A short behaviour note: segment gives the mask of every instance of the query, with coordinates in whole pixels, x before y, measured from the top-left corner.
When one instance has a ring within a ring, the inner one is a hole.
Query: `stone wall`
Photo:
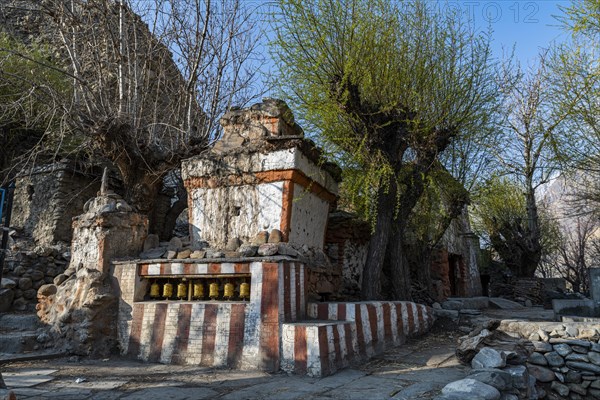
[[[19,176],[16,181],[13,210],[11,225],[20,231],[23,235],[31,237],[36,243],[46,245],[58,242],[70,243],[72,236],[71,222],[73,218],[80,214],[86,201],[95,196],[100,187],[100,171],[85,171],[74,162],[65,161],[35,168],[27,174]]]

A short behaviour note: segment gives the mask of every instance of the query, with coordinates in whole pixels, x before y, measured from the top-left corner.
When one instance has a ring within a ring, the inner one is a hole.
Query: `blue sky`
[[[489,25],[493,31],[493,47],[496,57],[502,57],[503,46],[509,52],[515,44],[515,55],[524,68],[529,62],[534,60],[540,49],[548,46],[550,42],[555,41],[559,42],[568,39],[568,34],[561,29],[558,22],[553,16],[562,14],[558,6],[568,6],[571,1],[554,1],[550,0],[534,1],[520,1],[510,0],[506,1],[459,1],[437,2],[440,7],[454,7],[472,18],[478,29],[486,30]]]

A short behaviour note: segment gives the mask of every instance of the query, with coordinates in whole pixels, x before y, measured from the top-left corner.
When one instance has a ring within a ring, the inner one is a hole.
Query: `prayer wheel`
[[[234,297],[234,286],[231,282],[227,282],[224,286],[224,295],[223,297],[228,300],[229,300]]]
[[[150,287],[150,297],[152,298],[156,298],[160,297],[160,285],[155,281]]]
[[[250,295],[250,285],[246,282],[242,282],[244,283],[241,283],[239,288],[240,296],[241,299],[249,299]]]
[[[193,298],[196,299],[200,299],[204,298],[204,286],[203,284],[199,282],[195,282],[193,285]]]
[[[212,282],[209,286],[209,297],[214,300],[216,300],[219,296],[219,284],[216,282]]]
[[[163,297],[166,299],[172,297],[173,293],[173,284],[172,284],[169,282],[163,286]]]
[[[186,299],[187,297],[187,286],[186,282],[182,281],[177,286],[177,298],[182,299]]]

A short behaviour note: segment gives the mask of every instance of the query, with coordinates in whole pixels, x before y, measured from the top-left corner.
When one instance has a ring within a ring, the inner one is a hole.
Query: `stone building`
[[[31,237],[37,244],[44,245],[52,244],[60,241],[70,243],[72,236],[71,220],[80,214],[86,201],[96,195],[100,187],[101,169],[86,168],[83,164],[68,160],[64,160],[56,163],[37,167],[17,177],[14,198],[13,211],[11,225],[19,230],[24,236]]]

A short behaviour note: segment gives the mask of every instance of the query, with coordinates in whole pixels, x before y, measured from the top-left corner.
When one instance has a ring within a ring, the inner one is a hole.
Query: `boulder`
[[[548,362],[545,357],[541,354],[537,352],[533,352],[529,357],[527,361],[533,364],[544,366],[548,365]]]
[[[57,290],[57,289],[56,285],[52,284],[47,284],[40,287],[37,292],[38,296],[50,296],[56,294]]]
[[[249,244],[244,244],[240,246],[239,251],[243,257],[252,257],[256,256],[258,250],[258,246],[257,245]]]
[[[268,243],[279,243],[283,241],[283,235],[281,231],[277,229],[273,229],[269,234],[268,241]]]
[[[149,234],[144,241],[143,246],[143,252],[147,252],[148,250],[156,248],[160,246],[160,240],[158,235],[154,234]]]
[[[278,244],[276,243],[267,243],[260,245],[257,251],[257,253],[261,256],[269,256],[276,255],[278,251]]]
[[[53,279],[53,283],[56,285],[60,285],[69,278],[68,277],[68,276],[64,274],[59,274]]]
[[[181,239],[177,237],[173,237],[169,242],[168,246],[168,250],[170,251],[174,251],[176,252],[180,250],[183,246]]]
[[[564,365],[565,363],[564,359],[556,352],[550,352],[545,354],[544,355],[544,356],[548,362],[549,367],[560,367]]]
[[[12,289],[8,288],[0,288],[0,312],[6,312],[10,309],[14,299],[14,292]]]
[[[6,278],[2,278],[0,286],[0,289],[12,289],[16,288],[17,284],[14,280]]]
[[[468,376],[468,378],[477,380],[484,383],[494,387],[500,391],[506,390],[512,387],[512,379],[510,373],[504,371],[500,369],[490,368],[488,369],[478,369],[472,370]]]
[[[587,355],[589,361],[596,365],[600,365],[600,353],[594,351],[590,351]]]
[[[553,346],[550,344],[546,342],[540,341],[532,341],[532,343],[536,352],[544,353],[548,352],[553,351]]]
[[[30,289],[32,287],[33,283],[31,279],[26,277],[24,277],[19,279],[18,284],[19,289],[24,290]]]
[[[547,368],[537,365],[531,364],[527,364],[527,369],[530,375],[534,377],[541,382],[551,382],[555,380],[555,375],[553,371]]]
[[[239,237],[233,237],[229,239],[225,247],[225,250],[228,251],[237,251],[238,249],[242,244],[242,242]]]
[[[261,231],[254,237],[251,243],[259,246],[268,242],[269,233],[266,231]]]
[[[551,385],[551,390],[552,390],[557,393],[561,396],[564,397],[568,396],[570,391],[569,387],[556,381],[553,381]]]
[[[571,361],[567,361],[566,366],[572,369],[580,371],[585,371],[592,372],[592,373],[600,375],[600,366],[594,364],[588,363]]]
[[[501,396],[500,392],[494,387],[473,379],[466,378],[458,381],[452,382],[446,385],[442,390],[442,395],[459,394],[463,395],[463,399],[471,399],[478,396],[488,400],[499,400]]]
[[[206,251],[200,250],[195,250],[190,254],[190,258],[193,259],[200,259],[205,257],[206,253]]]
[[[144,251],[140,254],[140,258],[143,259],[157,259],[163,257],[168,248],[165,247],[155,247],[157,248],[152,248]]]
[[[554,351],[560,355],[560,356],[565,357],[573,352],[573,351],[569,345],[564,343],[562,344],[557,344],[553,345],[553,347]]]
[[[189,249],[185,249],[178,252],[176,258],[179,259],[186,259],[190,258],[191,253],[192,253],[191,249],[187,248]]]
[[[473,369],[488,368],[501,368],[506,366],[506,357],[495,349],[488,347],[484,347],[479,351],[471,361],[471,365]]]

